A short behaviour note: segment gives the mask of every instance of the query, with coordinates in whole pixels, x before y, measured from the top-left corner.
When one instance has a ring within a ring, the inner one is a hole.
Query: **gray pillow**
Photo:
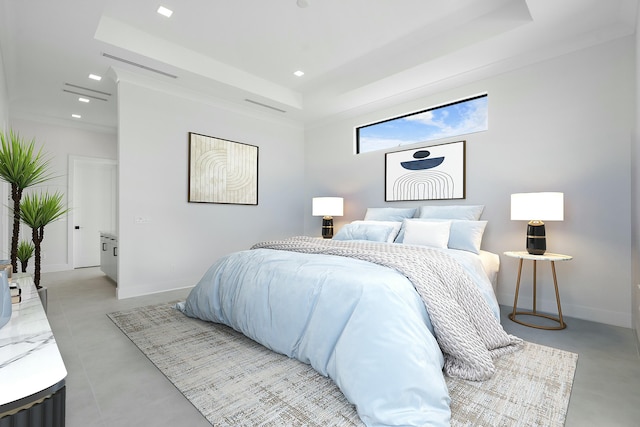
[[[449,206],[421,206],[418,211],[417,218],[444,219],[471,220],[479,220],[482,214],[485,205],[451,205]]]
[[[406,218],[410,218],[414,217],[417,208],[398,208],[386,207],[384,208],[368,208],[365,216],[364,220],[387,221],[397,221],[402,222]]]

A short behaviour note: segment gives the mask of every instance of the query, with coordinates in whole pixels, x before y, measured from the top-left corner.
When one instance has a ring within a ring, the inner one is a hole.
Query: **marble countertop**
[[[0,394],[0,413],[2,406],[19,400],[49,388],[64,381],[67,372],[38,294],[31,276],[16,274],[17,281],[22,290],[22,302],[12,305],[12,316],[9,322],[0,329]]]

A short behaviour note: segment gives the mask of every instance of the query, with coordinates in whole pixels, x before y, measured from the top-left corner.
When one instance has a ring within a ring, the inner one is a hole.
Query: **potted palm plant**
[[[23,239],[19,242],[17,250],[17,257],[20,262],[21,266],[21,270],[23,273],[27,271],[28,261],[33,256],[35,247],[32,241],[28,241]]]
[[[11,244],[11,261],[13,272],[18,272],[17,265],[17,252],[19,236],[21,203],[22,195],[25,188],[41,183],[52,178],[48,171],[49,159],[45,158],[42,152],[42,148],[36,152],[35,147],[35,139],[28,143],[11,130],[8,135],[0,131],[0,179],[10,184],[11,188],[11,196],[13,203],[13,230]]]
[[[34,246],[34,283],[37,289],[41,289],[40,282],[41,256],[41,245],[44,238],[44,229],[46,225],[60,218],[67,213],[69,209],[65,208],[62,201],[63,195],[58,192],[51,194],[47,192],[34,192],[25,195],[21,205],[20,216],[21,221],[32,229],[32,239]],[[46,308],[46,293],[41,294],[41,299],[44,295],[43,302]]]

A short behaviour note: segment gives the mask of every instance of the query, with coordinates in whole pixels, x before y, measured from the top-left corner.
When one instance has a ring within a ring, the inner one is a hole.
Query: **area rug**
[[[317,373],[310,366],[271,351],[225,326],[189,318],[172,308],[173,303],[155,305],[108,314],[111,319],[151,361],[204,416],[213,426],[363,426],[354,408],[345,398],[333,381]],[[577,354],[526,342],[523,350],[498,359],[496,373],[489,381],[475,382],[446,378],[452,400],[452,426],[563,426],[569,401],[577,360]]]

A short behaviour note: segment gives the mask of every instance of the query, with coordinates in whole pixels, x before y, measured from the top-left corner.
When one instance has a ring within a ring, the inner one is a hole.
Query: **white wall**
[[[18,132],[22,138],[28,141],[35,139],[37,149],[42,148],[45,156],[51,159],[50,170],[55,178],[41,185],[26,190],[26,192],[34,190],[46,189],[52,192],[58,191],[65,195],[65,201],[69,202],[68,188],[69,156],[82,156],[116,160],[116,134],[105,133],[17,118],[12,118],[10,122],[11,128]],[[45,226],[44,238],[42,246],[42,272],[61,271],[73,268],[73,261],[70,257],[69,247],[72,243],[68,237],[70,221],[72,217],[72,212],[60,220]],[[21,238],[30,239],[30,229],[23,225],[21,231]],[[33,267],[33,259],[29,266],[31,271]]]
[[[9,113],[9,103],[8,92],[6,82],[6,74],[4,66],[4,62],[2,50],[0,48],[0,130],[4,131],[8,123]]]
[[[632,230],[632,250],[631,254],[633,272],[632,287],[631,309],[634,319],[633,323],[637,337],[640,343],[640,184],[638,181],[640,175],[639,170],[640,154],[640,84],[637,83],[640,76],[640,35],[637,30],[640,22],[640,8],[636,15],[635,58],[635,119],[634,136],[632,146]]]
[[[175,87],[162,86],[118,71],[119,157],[119,246],[118,297],[122,298],[195,285],[214,260],[227,253],[244,249],[261,240],[301,234],[303,229],[303,131],[301,127],[284,121],[247,114],[237,109],[212,104],[194,94],[183,94]],[[188,175],[188,131],[259,146],[259,161],[258,206],[187,203]],[[134,222],[136,217],[148,218],[149,222],[140,224]]]
[[[417,110],[485,91],[489,93],[489,131],[466,136],[466,199],[451,203],[486,205],[483,218],[489,220],[483,244],[484,249],[500,254],[507,250],[524,250],[526,222],[510,221],[510,194],[515,192],[560,191],[565,193],[565,218],[563,222],[547,223],[548,251],[573,255],[575,260],[557,265],[563,314],[627,327],[631,327],[630,296],[631,270],[630,249],[631,140],[634,116],[634,40],[629,37],[450,89],[433,88],[433,94],[371,114],[333,122],[306,132],[306,199],[316,195],[345,196],[345,216],[335,220],[337,227],[346,222],[363,217],[368,206],[417,206],[421,204],[450,204],[442,201],[384,203],[384,152],[353,155],[353,130],[355,126]],[[501,255],[498,294],[501,304],[513,305],[517,261]],[[549,267],[543,264],[539,270],[539,309],[552,312],[556,310]],[[309,206],[305,212],[305,234],[317,234],[320,219],[311,217]],[[529,283],[521,291],[521,306],[531,300]],[[530,270],[524,270],[524,277],[530,281]]]
[[[4,133],[7,129],[9,114],[9,101],[7,88],[3,54],[2,50],[0,48],[0,131]],[[0,257],[3,259],[10,259],[10,250],[8,220],[8,210],[4,203],[0,208]],[[1,182],[0,185],[0,200],[7,200],[9,188],[8,184]]]

